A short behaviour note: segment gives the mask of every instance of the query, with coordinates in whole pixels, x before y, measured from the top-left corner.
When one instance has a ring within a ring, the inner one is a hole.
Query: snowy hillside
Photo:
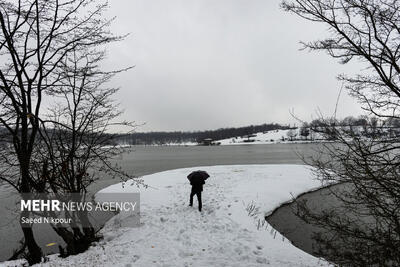
[[[267,224],[263,217],[282,203],[291,199],[291,194],[296,195],[319,186],[319,182],[311,178],[310,172],[305,166],[295,165],[238,165],[226,166],[200,167],[211,175],[205,185],[203,195],[203,209],[201,213],[196,209],[197,201],[193,202],[195,207],[188,207],[190,186],[185,176],[196,168],[180,169],[158,173],[144,177],[144,181],[149,185],[149,189],[139,188],[128,183],[112,185],[101,192],[141,192],[141,226],[137,228],[118,228],[115,224],[119,219],[114,217],[102,231],[104,240],[92,247],[85,253],[63,259],[59,258],[55,255],[49,256],[50,260],[40,266],[137,266],[141,267],[154,266],[277,266],[327,266],[325,262],[310,255],[295,247]],[[6,262],[0,266],[15,266],[19,262]],[[249,207],[253,207],[253,216],[249,216]]]
[[[299,128],[294,129],[280,130],[273,130],[265,132],[256,133],[252,135],[244,137],[238,137],[220,140],[216,141],[221,143],[221,145],[254,144],[267,144],[276,143],[299,142],[310,142],[322,139],[321,135],[316,133],[310,132],[309,136],[306,138],[300,135]]]

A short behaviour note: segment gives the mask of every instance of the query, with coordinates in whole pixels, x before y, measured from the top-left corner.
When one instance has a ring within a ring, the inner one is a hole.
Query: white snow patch
[[[248,144],[246,145],[255,144],[265,144],[288,143],[301,143],[320,142],[325,140],[321,134],[310,131],[310,135],[306,138],[300,135],[300,128],[281,130],[272,130],[264,132],[259,132],[254,134],[249,137],[236,137],[215,141],[223,145],[239,145]],[[295,135],[291,142],[288,133],[290,130]]]
[[[114,222],[118,216],[108,222],[103,230],[104,240],[92,247],[85,253],[62,259],[54,255],[49,256],[50,261],[40,265],[43,266],[202,266],[328,266],[326,262],[301,251],[273,230],[271,226],[257,227],[259,218],[262,222],[264,216],[281,204],[306,191],[319,187],[320,183],[312,178],[309,169],[301,165],[234,165],[224,166],[200,167],[210,174],[203,191],[203,212],[197,211],[197,200],[194,201],[194,207],[188,207],[190,186],[186,177],[190,172],[199,168],[189,168],[167,171],[142,177],[149,188],[138,188],[129,182],[116,184],[105,188],[100,192],[141,192],[141,226],[137,228],[116,228]],[[254,216],[249,216],[246,208],[251,204],[260,209]],[[1,263],[0,266],[15,266],[21,262],[14,261]]]

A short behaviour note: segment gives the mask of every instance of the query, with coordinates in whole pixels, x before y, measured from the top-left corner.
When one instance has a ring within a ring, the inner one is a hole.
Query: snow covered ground
[[[285,130],[271,130],[271,131],[255,133],[253,137],[248,138],[246,137],[242,137],[230,138],[216,141],[221,143],[221,145],[232,145],[255,144],[264,144],[287,143],[298,143],[317,142],[321,142],[322,137],[320,134],[312,132],[310,134],[306,139],[299,134],[300,128],[289,130],[290,129]],[[290,142],[288,134],[290,131],[293,136],[293,141]],[[254,140],[251,142],[245,142],[249,140],[247,139]],[[314,141],[310,140],[313,139]]]
[[[300,165],[234,165],[224,166],[200,167],[211,175],[204,186],[203,199],[203,212],[197,211],[197,200],[194,201],[194,207],[188,207],[190,186],[185,176],[198,168],[189,168],[167,171],[143,177],[149,188],[138,188],[128,182],[116,184],[103,189],[102,192],[141,192],[141,226],[136,228],[116,228],[114,222],[116,217],[107,223],[102,231],[104,239],[84,253],[64,259],[59,258],[55,255],[50,256],[50,261],[41,265],[44,266],[167,266],[294,266],[328,266],[325,262],[310,255],[295,247],[267,224],[263,222],[263,217],[275,208],[292,197],[311,189],[319,187],[320,183],[312,178],[307,167]],[[17,262],[5,262],[1,266],[14,266]]]

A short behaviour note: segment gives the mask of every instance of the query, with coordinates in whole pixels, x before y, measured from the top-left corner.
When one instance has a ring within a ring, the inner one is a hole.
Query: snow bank
[[[143,177],[149,188],[138,188],[128,182],[116,184],[105,188],[100,192],[141,192],[141,226],[137,228],[117,228],[111,219],[103,230],[104,240],[89,249],[86,253],[62,259],[54,255],[50,256],[50,261],[42,264],[42,266],[200,266],[280,266],[326,266],[326,263],[302,251],[278,234],[263,220],[264,215],[270,212],[282,203],[306,191],[320,186],[319,182],[311,178],[310,171],[303,165],[235,165],[225,166],[200,167],[211,175],[204,186],[203,199],[203,212],[198,212],[196,199],[192,208],[188,206],[190,187],[186,178],[189,173],[198,168],[189,168],[167,171]],[[7,262],[0,266],[13,266],[16,262]]]

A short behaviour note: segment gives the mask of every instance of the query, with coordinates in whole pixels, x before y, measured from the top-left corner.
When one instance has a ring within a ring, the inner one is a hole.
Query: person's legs
[[[199,208],[199,211],[203,210],[202,209],[202,202],[201,195],[201,191],[199,192],[197,192],[197,196]]]
[[[190,202],[189,206],[193,206],[193,196],[196,194],[192,191],[191,190],[190,197]]]

